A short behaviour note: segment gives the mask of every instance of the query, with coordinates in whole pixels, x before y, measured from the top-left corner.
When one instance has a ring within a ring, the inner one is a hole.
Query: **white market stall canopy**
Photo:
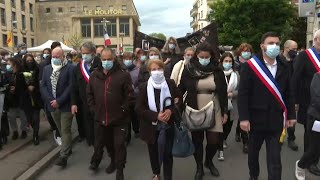
[[[41,45],[36,47],[28,48],[27,49],[28,52],[38,52],[42,51],[46,48],[51,48],[51,46],[52,42],[56,42],[52,40],[48,40],[48,41]],[[60,41],[63,50],[66,51],[71,51],[74,49],[67,46],[61,42]]]

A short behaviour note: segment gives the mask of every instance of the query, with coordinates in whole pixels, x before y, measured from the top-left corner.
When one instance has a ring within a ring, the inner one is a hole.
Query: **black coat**
[[[242,68],[240,75],[240,83],[238,93],[238,99],[239,121],[249,120],[250,122],[251,131],[272,131],[281,132],[283,128],[283,110],[280,104],[255,73],[251,68],[248,63],[244,63],[241,68]],[[295,115],[293,99],[292,92],[290,88],[290,76],[289,71],[288,64],[284,62],[278,57],[277,60],[277,67],[276,80],[281,89],[280,91],[283,96],[285,102],[288,110],[288,119],[295,119]],[[261,53],[257,56],[260,60],[264,66],[266,66]]]
[[[32,69],[26,68],[24,68],[24,72],[28,72],[31,73],[32,71],[32,79],[29,81],[28,79],[28,83],[26,80],[27,86],[34,86],[35,88],[32,92],[28,91],[31,98],[32,98],[32,103],[33,101],[32,107],[36,109],[41,109],[43,106],[43,102],[41,97],[40,88],[39,73],[39,69],[38,65],[34,65],[36,66]]]
[[[171,59],[169,63],[165,66],[165,74],[166,78],[170,78],[172,70],[173,70],[175,64],[184,58],[183,57],[183,56],[179,54],[166,53],[162,53],[163,62],[164,60],[165,62],[167,58],[170,58]]]
[[[71,101],[72,105],[76,105],[81,106],[79,105],[87,104],[86,88],[88,83],[86,81],[81,71],[80,64],[81,64],[80,61],[74,69],[73,78],[73,80],[71,94]],[[95,57],[89,70],[91,74],[96,68],[101,67],[101,61],[99,57]]]
[[[320,75],[319,73],[315,73],[311,83],[310,90],[311,100],[310,105],[308,109],[308,114],[317,119],[320,119]]]
[[[42,60],[39,64],[39,80],[41,81],[42,80],[43,72],[43,71],[46,66],[51,64],[51,56],[50,54],[47,58],[43,59]]]

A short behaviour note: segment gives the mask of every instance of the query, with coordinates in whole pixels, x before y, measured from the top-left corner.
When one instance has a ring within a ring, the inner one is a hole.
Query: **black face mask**
[[[96,56],[100,58],[101,58],[101,54],[99,53],[97,53]]]
[[[288,52],[288,54],[291,60],[293,60],[297,55],[297,51],[291,50]]]
[[[28,63],[26,64],[28,68],[29,69],[31,70],[34,69],[35,65],[34,63]]]

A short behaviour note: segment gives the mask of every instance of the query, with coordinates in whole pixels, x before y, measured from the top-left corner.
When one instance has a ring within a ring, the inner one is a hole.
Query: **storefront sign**
[[[121,9],[116,9],[112,10],[84,10],[84,14],[90,16],[95,15],[99,16],[97,15],[119,15],[123,13]]]

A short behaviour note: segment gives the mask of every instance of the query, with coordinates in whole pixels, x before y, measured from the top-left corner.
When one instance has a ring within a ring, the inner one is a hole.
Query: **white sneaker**
[[[305,169],[303,169],[299,167],[298,168],[298,164],[299,160],[297,161],[296,162],[295,175],[297,180],[305,180]]]
[[[218,154],[218,160],[220,161],[224,161],[224,156],[223,151],[219,151]]]
[[[57,137],[56,135],[56,131],[57,130],[53,131],[54,139],[57,145],[58,144],[60,147],[62,144],[62,142],[61,137]]]
[[[227,142],[225,140],[223,143],[223,147],[225,150],[228,146]]]

